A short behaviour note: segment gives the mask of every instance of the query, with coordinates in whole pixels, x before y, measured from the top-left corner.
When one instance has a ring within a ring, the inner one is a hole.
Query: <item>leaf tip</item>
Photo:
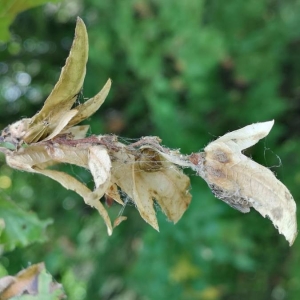
[[[111,226],[108,226],[107,229],[108,235],[111,236],[113,232],[113,230]]]
[[[84,23],[82,19],[78,16],[77,15],[76,24],[80,23]]]
[[[298,232],[297,230],[291,240],[288,241],[289,243],[290,248],[293,244],[298,234]]]
[[[269,133],[273,126],[275,121],[274,122],[274,118],[273,120],[264,122],[261,124],[264,124],[266,128],[266,131]]]
[[[111,87],[112,82],[113,81],[109,78],[102,89],[101,92],[104,91],[105,91],[106,95],[105,97],[106,97]]]

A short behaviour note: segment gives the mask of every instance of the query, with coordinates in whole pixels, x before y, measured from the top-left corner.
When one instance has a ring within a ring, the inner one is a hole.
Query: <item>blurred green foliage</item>
[[[17,14],[21,12],[37,6],[39,6],[48,2],[52,2],[54,3],[59,1],[57,0],[20,0],[1,0],[0,3],[0,16],[1,20],[0,25],[0,41],[5,41],[6,43],[9,39],[9,27],[17,15]]]
[[[248,0],[217,1],[191,0],[184,1],[130,0],[117,1],[99,0],[74,1],[68,0],[57,5],[49,4],[21,13],[11,27],[11,41],[0,44],[0,128],[25,116],[31,116],[39,109],[55,83],[66,58],[73,38],[76,16],[80,15],[87,24],[90,42],[90,52],[84,91],[86,97],[92,96],[99,91],[108,77],[113,79],[113,87],[105,104],[89,121],[92,134],[113,133],[130,139],[153,134],[159,136],[167,147],[179,148],[185,153],[200,150],[212,139],[229,131],[255,122],[276,119],[274,128],[265,140],[246,153],[254,159],[271,168],[288,187],[296,200],[300,198],[300,140],[299,135],[300,121],[300,28],[299,23],[300,1]],[[205,183],[191,173],[193,201],[180,222],[174,226],[159,212],[160,234],[143,222],[133,206],[128,205],[123,213],[129,218],[117,228],[112,237],[108,237],[103,223],[97,212],[85,206],[81,198],[49,179],[39,176],[9,170],[2,156],[0,167],[0,186],[22,209],[35,211],[42,220],[51,218],[55,221],[47,230],[48,242],[35,244],[4,253],[0,259],[2,268],[13,274],[29,262],[45,261],[47,268],[64,286],[70,299],[131,299],[202,299],[207,300],[226,299],[298,299],[300,291],[300,243],[299,238],[291,248],[270,222],[254,212],[244,215],[232,209],[213,197]],[[90,174],[77,168],[70,168],[69,172],[92,185]],[[117,205],[109,209],[116,214],[122,209]],[[12,180],[10,185],[4,180],[7,176]]]
[[[51,223],[51,220],[45,221],[39,221],[34,213],[26,212],[21,209],[1,193],[0,210],[0,219],[3,223],[3,227],[2,231],[0,235],[0,243],[3,248],[0,250],[5,251],[9,251],[13,250],[17,247],[25,247],[34,242],[43,242],[46,240],[45,235],[45,227]],[[2,181],[3,183],[3,176]]]

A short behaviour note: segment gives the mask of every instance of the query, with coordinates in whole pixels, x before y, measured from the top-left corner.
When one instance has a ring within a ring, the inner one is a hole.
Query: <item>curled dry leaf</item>
[[[88,37],[85,25],[82,19],[78,18],[77,21],[74,40],[68,57],[65,66],[63,67],[58,81],[39,112],[31,118],[25,118],[7,127],[1,134],[7,141],[16,145],[24,143],[30,144],[45,140],[50,140],[60,134],[69,133],[73,134],[72,127],[93,114],[97,111],[104,101],[109,91],[111,84],[110,78],[106,83],[101,91],[95,96],[84,103],[72,109],[71,109],[81,92],[86,72],[86,65],[88,57]],[[78,136],[81,138],[85,136],[84,134]],[[78,131],[74,137],[77,138]],[[85,127],[86,131],[89,127]]]
[[[113,225],[114,228],[120,225],[120,223],[128,219],[127,218],[126,216],[119,216],[114,222],[114,227]]]
[[[122,144],[116,136],[106,135],[85,137],[89,126],[75,126],[93,114],[103,104],[111,85],[110,79],[97,95],[76,107],[72,108],[81,90],[86,71],[86,65],[88,54],[88,39],[86,29],[82,20],[78,17],[74,41],[68,58],[59,79],[40,112],[31,118],[23,119],[9,126],[2,131],[0,141],[3,145],[0,150],[6,154],[6,163],[13,168],[47,176],[59,182],[66,188],[74,191],[83,197],[86,204],[96,208],[105,221],[109,233],[127,217],[120,216],[116,219],[113,226],[105,208],[99,200],[104,194],[110,207],[113,200],[124,206],[124,195],[133,202],[144,220],[157,230],[159,230],[154,205],[158,204],[169,220],[175,223],[180,219],[192,200],[189,191],[190,180],[180,168],[191,168],[206,181],[216,196],[231,206],[243,212],[248,212],[252,206],[264,216],[268,216],[279,230],[292,245],[297,231],[295,202],[287,189],[274,175],[271,171],[243,155],[241,151],[253,145],[268,134],[273,125],[273,121],[254,124],[226,134],[208,145],[203,152],[183,156],[178,150],[171,150],[161,146],[159,138],[153,137],[145,137],[132,144]],[[58,163],[67,163],[76,165],[90,170],[93,176],[95,184],[94,190],[88,189],[85,184],[65,173],[47,168]]]
[[[12,155],[6,155],[7,164],[13,167],[13,168],[29,172],[42,174],[57,181],[66,188],[74,191],[83,197],[84,201],[89,205],[96,208],[106,223],[109,235],[112,233],[112,226],[107,212],[99,200],[110,186],[110,173],[111,163],[107,152],[100,144],[97,148],[92,146],[88,143],[84,144],[77,143],[74,147],[73,144],[63,144],[59,141],[72,142],[64,138],[57,141],[56,145],[50,142],[40,142],[20,149]],[[73,164],[90,170],[93,176],[96,186],[94,191],[89,190],[85,185],[73,177],[65,173],[54,170],[46,169],[47,167],[61,162]]]
[[[189,188],[190,182],[188,177],[176,166],[168,161],[156,151],[147,146],[148,139],[143,140],[144,145],[137,148],[131,146],[127,146],[118,142],[114,144],[119,149],[110,151],[112,159],[112,181],[133,200],[143,219],[158,231],[158,226],[156,217],[156,213],[153,205],[155,200],[171,222],[176,223],[181,217],[187,208],[191,200],[191,196],[189,192]],[[151,137],[148,142],[152,143]]]
[[[192,167],[208,184],[216,196],[234,208],[239,210],[244,213],[249,212],[251,207],[255,209],[264,217],[269,217],[278,231],[284,235],[291,246],[297,234],[296,205],[292,196],[288,190],[275,176],[270,170],[245,156],[241,151],[255,144],[269,133],[275,121],[269,121],[250,125],[238,130],[228,133],[211,143],[204,149],[204,153],[193,154],[190,158],[194,165]]]

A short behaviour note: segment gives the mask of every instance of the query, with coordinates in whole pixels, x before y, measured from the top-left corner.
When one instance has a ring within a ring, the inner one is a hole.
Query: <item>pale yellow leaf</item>
[[[39,112],[32,118],[27,132],[24,138],[25,143],[29,143],[36,142],[46,137],[51,134],[61,120],[71,108],[76,100],[79,93],[82,88],[86,70],[86,64],[88,57],[88,38],[84,22],[78,17],[75,33],[74,41],[64,67],[63,67],[58,81],[51,93],[46,100],[40,112]],[[38,132],[44,132],[41,134]]]
[[[112,198],[115,201],[122,205],[124,205],[124,203],[121,198],[119,194],[118,189],[116,184],[114,184],[110,186],[106,192],[106,194],[107,196]]]
[[[76,140],[78,139],[82,139],[87,136],[86,135],[88,131],[90,126],[88,125],[78,125],[80,126],[75,126],[67,129],[61,132],[61,134],[71,135],[72,139]]]
[[[235,144],[238,148],[241,151],[250,147],[257,143],[259,140],[267,136],[272,128],[274,124],[274,120],[271,121],[258,123],[257,123],[249,125],[237,130],[228,133],[220,137],[216,140],[215,139],[214,143],[218,142],[222,142],[226,143]]]
[[[254,144],[261,138],[267,135],[273,125],[273,121],[269,122],[261,123],[251,125],[234,132],[229,133],[206,146],[202,162],[200,161],[198,172],[207,182],[217,197],[229,204],[231,206],[243,212],[248,212],[252,206],[264,217],[268,216],[280,233],[284,235],[291,245],[297,234],[296,211],[296,205],[289,191],[275,176],[271,171],[255,162],[241,153],[240,150],[245,148]]]
[[[55,180],[67,189],[73,190],[78,194],[83,197],[84,201],[89,205],[96,208],[103,218],[107,226],[108,233],[112,234],[112,227],[110,219],[105,209],[99,200],[105,193],[110,184],[110,173],[106,174],[107,176],[105,181],[105,174],[100,169],[102,164],[99,162],[92,166],[93,162],[91,162],[89,157],[90,147],[86,147],[86,145],[76,147],[66,144],[62,145],[58,144],[52,145],[42,141],[41,143],[33,144],[25,148],[18,149],[19,151],[6,156],[7,164],[13,168],[29,172],[42,174]],[[60,162],[68,163],[91,169],[96,182],[96,189],[93,191],[89,190],[85,185],[73,177],[65,173],[59,171],[44,169],[45,167]],[[99,152],[92,148],[92,154],[96,153],[98,155],[101,151],[101,155],[106,157],[109,161],[108,155],[105,156],[104,150],[101,148]],[[108,166],[110,162],[104,161],[103,164],[106,172],[108,172]],[[103,186],[100,184],[101,182],[106,184]]]
[[[142,218],[148,223],[155,229],[159,232],[159,227],[157,222],[156,213],[156,212],[153,205],[154,205],[153,197],[151,193],[149,193],[148,188],[148,183],[143,180],[137,177],[135,172],[133,172],[133,192],[131,196]]]
[[[39,173],[51,178],[56,181],[57,181],[63,186],[67,189],[75,191],[78,194],[84,199],[85,203],[91,206],[96,208],[102,217],[107,227],[108,234],[111,235],[113,230],[109,216],[107,212],[99,200],[97,192],[97,196],[83,184],[79,181],[73,177],[65,173],[57,171],[51,170],[40,170],[36,168],[34,172]]]
[[[155,199],[168,218],[175,223],[180,219],[182,215],[189,205],[191,198],[189,191],[189,178],[179,169],[174,165],[167,161],[152,148],[144,148],[139,151],[138,159],[127,153],[125,147],[116,154],[119,159],[113,162],[112,177],[112,181],[116,183],[132,200],[135,204],[142,218],[158,231],[158,227],[154,205]]]
[[[115,158],[112,162],[112,182],[116,183],[131,199],[135,204],[140,214],[144,220],[157,230],[159,229],[156,217],[156,213],[153,207],[153,201],[151,196],[147,192],[147,185],[142,182],[137,185],[135,181],[136,180],[135,173],[135,157],[126,151],[125,147],[114,154]]]
[[[102,89],[97,95],[83,103],[77,106],[76,109],[78,112],[70,121],[68,125],[69,126],[73,126],[88,118],[89,117],[97,111],[103,103],[109,92],[111,85],[111,80],[109,79],[106,83]]]
[[[170,221],[177,223],[189,205],[191,200],[191,196],[189,192],[190,184],[189,178],[179,169],[175,165],[163,161],[161,170],[154,172],[147,172],[136,169],[136,186],[145,186],[143,193],[148,195],[149,199],[155,199]]]
[[[56,126],[53,130],[50,135],[49,135],[44,139],[45,141],[48,140],[52,139],[60,133],[65,128],[69,121],[70,120],[76,115],[78,111],[76,109],[72,109],[72,110],[66,112],[62,118],[55,124]]]
[[[86,72],[86,65],[88,57],[88,37],[85,25],[81,18],[78,17],[75,32],[74,40],[68,57],[65,65],[62,69],[59,79],[54,88],[46,100],[43,107],[40,112],[35,115],[32,119],[33,124],[44,120],[55,111],[54,115],[58,114],[62,115],[71,108],[78,95],[82,88]]]

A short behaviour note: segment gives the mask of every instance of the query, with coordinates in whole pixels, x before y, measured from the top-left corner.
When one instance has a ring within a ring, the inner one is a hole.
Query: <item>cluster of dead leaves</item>
[[[3,146],[0,150],[6,154],[6,161],[12,168],[45,175],[59,182],[66,188],[72,190],[81,195],[87,204],[97,209],[105,221],[109,234],[112,234],[113,226],[106,210],[99,200],[104,194],[122,205],[124,204],[120,196],[121,189],[135,204],[143,219],[158,231],[158,227],[154,205],[155,200],[170,220],[176,223],[188,207],[191,200],[189,190],[190,180],[180,169],[187,167],[192,169],[205,180],[216,196],[231,206],[245,213],[252,207],[264,216],[268,216],[279,231],[292,244],[297,234],[296,213],[296,205],[288,190],[274,175],[271,171],[243,155],[241,151],[253,145],[268,134],[273,125],[273,121],[253,124],[224,135],[208,145],[203,152],[183,155],[178,151],[173,151],[160,145],[160,140],[155,137],[145,137],[132,144],[122,144],[116,136],[106,135],[85,137],[89,126],[78,126],[77,124],[92,115],[103,103],[110,89],[110,79],[96,96],[73,108],[75,102],[82,88],[85,75],[88,55],[88,38],[85,25],[78,17],[74,41],[68,58],[59,79],[40,112],[31,118],[21,120],[9,126],[2,131],[2,142]],[[68,163],[89,169],[94,178],[95,188],[92,192],[86,185],[68,174],[47,168],[57,163]],[[126,218],[122,217],[115,220],[114,227]]]

